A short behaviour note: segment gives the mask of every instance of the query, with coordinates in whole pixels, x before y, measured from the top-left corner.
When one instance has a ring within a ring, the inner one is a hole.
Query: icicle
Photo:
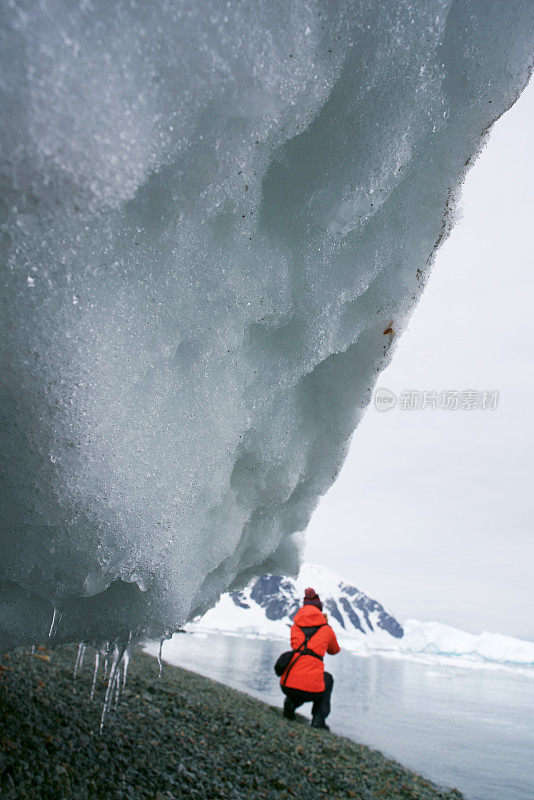
[[[115,680],[117,674],[118,658],[118,653],[117,648],[115,648],[109,672],[108,682],[102,711],[100,726],[100,734],[102,732],[107,715],[109,711]],[[106,663],[107,661],[107,655],[106,657]]]
[[[126,685],[127,673],[130,659],[131,651],[130,646],[127,646],[123,656],[122,662],[123,670],[122,682],[122,686],[123,692]],[[131,641],[131,635],[130,638]]]
[[[113,692],[118,675],[120,664],[126,648],[126,644],[119,645],[115,644],[112,660],[109,672],[108,682],[102,713],[100,725],[100,732],[102,732],[106,718],[110,708]]]
[[[50,639],[54,630],[55,623],[56,621],[57,609],[54,606],[53,613],[52,621],[51,623],[48,635]]]
[[[63,611],[59,611],[55,606],[54,608],[53,615],[49,631],[49,639],[56,635],[57,631],[63,615]]]
[[[95,663],[92,684],[90,696],[90,700],[93,700],[94,696],[95,688],[99,665],[99,661],[100,655],[98,649],[95,654]]]
[[[80,655],[80,649],[82,645],[79,643],[74,667],[73,672],[73,678],[75,678],[77,673]]]
[[[104,680],[107,676],[108,666],[109,653],[110,651],[109,642],[105,641],[105,651],[104,672]]]
[[[78,650],[75,664],[73,674],[73,678],[75,678],[78,671],[82,667],[84,656],[85,646],[82,642],[78,646]]]
[[[164,639],[162,637],[160,640],[158,656],[158,663],[159,667],[158,680],[161,676],[162,672],[162,647]]]
[[[121,686],[120,673],[120,663],[119,665],[115,682],[115,691],[114,710],[116,710],[119,703],[120,697]]]

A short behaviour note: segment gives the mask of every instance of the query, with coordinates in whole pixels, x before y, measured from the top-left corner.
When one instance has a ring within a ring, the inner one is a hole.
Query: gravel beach
[[[302,716],[289,723],[279,710],[199,675],[166,664],[160,679],[156,660],[137,649],[130,665],[126,687],[117,710],[109,714],[102,735],[99,726],[105,687],[101,671],[93,702],[90,698],[94,651],[88,647],[83,667],[73,679],[76,646],[67,646],[55,649],[36,647],[34,655],[19,650],[0,657],[0,797],[4,800],[59,800],[63,798],[115,800],[169,800],[185,798],[223,798],[227,800],[255,800],[259,798],[299,798],[303,800],[322,798],[369,800],[462,800],[460,792],[439,788],[377,752],[331,733],[310,728]]]

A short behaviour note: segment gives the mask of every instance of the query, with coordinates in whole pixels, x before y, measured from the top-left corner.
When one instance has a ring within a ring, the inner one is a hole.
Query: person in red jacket
[[[291,646],[294,654],[280,681],[282,690],[285,695],[283,715],[289,719],[295,719],[295,709],[307,702],[312,701],[312,726],[329,729],[325,722],[330,710],[330,699],[333,687],[333,676],[324,670],[323,658],[326,653],[334,655],[341,651],[333,630],[328,624],[327,617],[322,612],[322,602],[313,588],[306,588],[303,605],[296,613],[290,636]]]

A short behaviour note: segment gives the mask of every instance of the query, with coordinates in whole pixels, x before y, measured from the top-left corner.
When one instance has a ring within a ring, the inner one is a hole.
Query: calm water
[[[338,656],[327,658],[327,668],[335,678],[332,712],[329,721],[332,730],[375,748],[440,784],[460,789],[469,800],[534,800],[534,677],[503,670],[485,670],[425,665],[408,661],[386,659],[379,656],[361,657],[342,652]],[[215,635],[203,636],[183,634],[164,644],[163,659],[207,676],[250,694],[269,703],[281,706],[282,698],[272,666],[284,643]],[[300,710],[309,715],[308,703]]]

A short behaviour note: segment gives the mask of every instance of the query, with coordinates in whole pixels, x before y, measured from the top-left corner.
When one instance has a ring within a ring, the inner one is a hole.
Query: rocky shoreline
[[[341,800],[462,800],[459,791],[440,788],[375,751],[333,734],[309,728],[302,716],[292,723],[284,719],[280,710],[192,672],[166,665],[159,680],[156,660],[138,650],[134,654],[119,708],[108,716],[102,735],[98,732],[106,684],[100,671],[93,702],[90,698],[93,666],[89,647],[83,667],[73,679],[76,646],[66,646],[55,649],[36,647],[34,654],[20,650],[0,656],[0,796],[6,800],[97,800],[179,800],[187,798],[233,800],[333,798]]]

